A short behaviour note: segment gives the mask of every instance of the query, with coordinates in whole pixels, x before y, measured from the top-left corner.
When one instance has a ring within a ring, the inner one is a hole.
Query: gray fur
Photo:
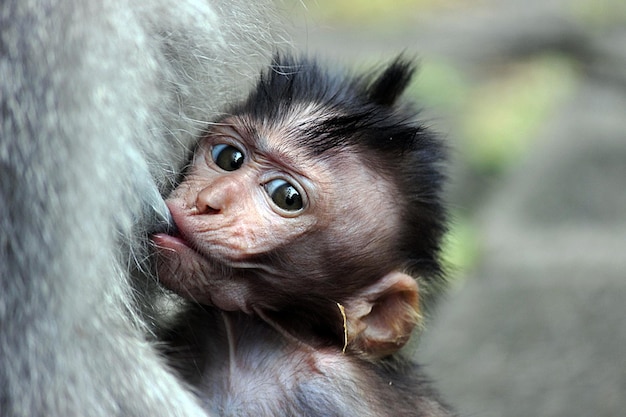
[[[260,64],[267,64],[272,43],[270,17],[264,15],[269,7],[264,2],[183,0],[179,1],[83,1],[4,0],[0,7],[0,416],[182,416],[205,415],[188,391],[166,368],[145,336],[155,313],[143,314],[155,302],[148,290],[150,278],[139,273],[141,284],[131,284],[128,269],[143,257],[141,236],[154,225],[154,215],[163,209],[159,195],[170,190],[199,131],[224,103],[236,100]]]

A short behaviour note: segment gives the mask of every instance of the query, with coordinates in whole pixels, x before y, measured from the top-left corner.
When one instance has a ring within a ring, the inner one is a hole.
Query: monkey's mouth
[[[167,248],[171,245],[167,242],[170,242],[177,239],[181,243],[185,243],[186,246],[189,246],[178,227],[170,210],[166,211],[168,215],[166,221],[159,222],[149,235],[151,239],[158,247]]]
[[[168,221],[168,228],[151,235],[151,239],[155,246],[164,254],[176,255],[175,257],[182,259],[200,261],[214,264],[216,260],[212,259],[207,248],[203,247],[203,243],[196,235],[197,226],[189,223],[190,221],[188,214],[170,201],[166,199],[166,205],[168,206],[170,214]]]
[[[175,253],[184,258],[189,257],[193,258],[198,257],[204,258],[205,256],[198,248],[192,237],[190,240],[185,234],[183,229],[179,228],[175,222],[173,216],[172,216],[167,230],[157,233],[152,234],[150,237],[152,241],[158,249],[166,252]]]
[[[159,248],[176,252],[180,252],[182,250],[193,250],[193,244],[185,238],[181,230],[176,223],[173,215],[170,214],[167,225],[156,233],[151,234],[151,239],[155,245]]]

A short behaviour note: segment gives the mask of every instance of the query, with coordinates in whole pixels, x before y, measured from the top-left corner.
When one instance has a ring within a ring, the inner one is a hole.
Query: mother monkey
[[[129,272],[144,255],[145,242],[137,238],[150,232],[163,208],[160,195],[169,192],[197,135],[223,104],[237,99],[244,80],[257,74],[259,66],[268,63],[272,43],[267,5],[263,1],[179,0],[133,1],[67,0],[4,0],[0,7],[0,416],[205,416],[191,395],[166,368],[147,339],[153,324],[158,322],[153,281],[140,273],[132,280]]]

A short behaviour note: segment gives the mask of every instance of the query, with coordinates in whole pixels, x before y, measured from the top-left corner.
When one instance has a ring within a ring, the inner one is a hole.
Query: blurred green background
[[[622,0],[483,0],[471,2],[459,0],[371,0],[282,2],[281,6],[290,21],[294,47],[334,64],[352,67],[371,67],[402,52],[418,58],[421,70],[407,94],[421,105],[426,123],[449,140],[453,149],[449,198],[454,219],[445,250],[453,282],[449,297],[439,307],[419,348],[418,361],[425,363],[445,395],[465,415],[496,416],[626,416],[626,255],[626,88],[626,2]]]

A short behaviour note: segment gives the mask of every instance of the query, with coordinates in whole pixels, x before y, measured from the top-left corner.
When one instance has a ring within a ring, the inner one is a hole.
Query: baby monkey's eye
[[[293,212],[301,210],[303,207],[303,200],[300,193],[292,184],[282,179],[274,179],[265,184],[265,188],[274,203],[282,210]]]
[[[239,169],[242,165],[244,161],[244,154],[238,149],[233,146],[226,144],[215,144],[211,150],[211,155],[214,162],[222,169],[226,171],[233,171]]]

